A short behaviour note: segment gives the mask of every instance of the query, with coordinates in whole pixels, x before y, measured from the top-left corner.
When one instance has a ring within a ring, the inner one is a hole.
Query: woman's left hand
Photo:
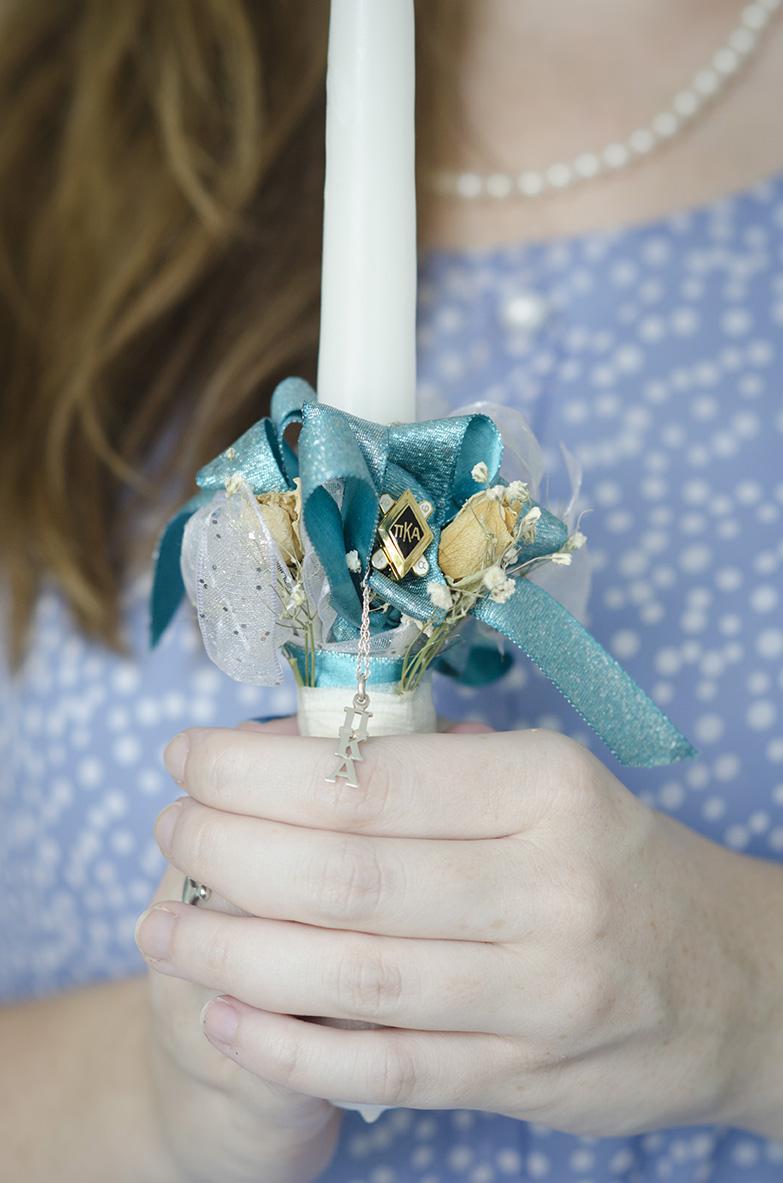
[[[253,915],[240,917],[166,903],[176,917],[170,954],[153,968],[201,983],[230,997],[207,1008],[204,1030],[216,1048],[253,1073],[297,1091],[335,1100],[424,1108],[474,1108],[537,1121],[567,1132],[608,1136],[690,1123],[723,1122],[778,1134],[783,1126],[782,1034],[783,874],[778,867],[731,853],[645,806],[584,748],[554,733],[530,732],[378,738],[365,743],[358,790],[331,783],[334,742],[252,731],[207,729],[184,732],[167,749],[168,769],[190,794],[160,815],[157,840],[172,864]],[[384,1025],[379,1030],[340,1030],[291,1016],[332,1016]]]

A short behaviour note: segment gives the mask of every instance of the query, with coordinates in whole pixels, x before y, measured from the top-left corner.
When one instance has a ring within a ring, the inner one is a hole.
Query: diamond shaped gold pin
[[[392,576],[398,580],[403,578],[412,570],[419,574],[426,574],[430,566],[423,554],[435,537],[426,519],[433,510],[429,502],[417,502],[412,492],[407,490],[389,506],[390,499],[386,494],[381,500],[381,506],[385,511],[378,528],[380,546],[373,556],[373,565],[378,569],[389,568]]]

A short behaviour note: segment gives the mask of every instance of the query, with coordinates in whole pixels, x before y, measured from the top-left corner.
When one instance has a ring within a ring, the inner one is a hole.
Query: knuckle
[[[602,1026],[613,1007],[613,994],[607,982],[602,974],[594,969],[581,975],[575,990],[575,1025],[579,1031],[595,1033]]]
[[[227,983],[232,979],[233,959],[233,949],[231,941],[227,933],[223,931],[223,926],[217,926],[206,942],[203,951],[203,958],[205,973],[209,978],[209,983],[214,982],[220,984]]]
[[[357,921],[374,915],[385,895],[384,872],[372,844],[347,837],[340,837],[326,842],[326,849],[317,852],[310,870],[310,897],[316,901],[320,914],[329,921]]]
[[[366,743],[362,755],[362,761],[357,770],[358,788],[349,786],[342,777],[330,782],[335,770],[335,756],[330,752],[317,761],[310,787],[310,802],[329,824],[335,822],[352,830],[361,830],[369,827],[387,812],[393,787],[399,780],[387,748],[380,750],[377,744]]]
[[[585,1041],[592,1043],[599,1035],[613,1006],[612,993],[602,975],[593,969],[584,970],[584,966],[580,973],[572,978],[561,999],[562,1029],[568,1034],[569,1042],[574,1050],[578,1050]]]
[[[365,749],[364,760],[359,779],[365,801],[364,808],[371,818],[380,816],[386,812],[393,787],[396,781],[394,764],[387,745],[382,750],[378,745],[366,744]]]
[[[388,1020],[396,1014],[403,991],[402,974],[399,967],[384,957],[377,945],[363,942],[351,947],[337,964],[335,973],[334,992],[339,1009],[349,1017],[377,1021]]]
[[[378,1103],[394,1106],[404,1106],[414,1100],[418,1079],[417,1065],[411,1051],[398,1040],[385,1040],[377,1058],[371,1062],[368,1073],[368,1093],[370,1097],[377,1098]]]
[[[582,947],[595,945],[605,937],[609,929],[611,908],[608,894],[601,883],[591,876],[582,881],[578,891],[571,895],[568,908],[568,922],[572,937]]]
[[[527,1081],[538,1080],[549,1072],[560,1063],[560,1058],[551,1045],[541,1039],[529,1041],[518,1048],[513,1076],[515,1079]]]
[[[527,1049],[527,1055],[540,1059],[538,1064],[529,1064],[527,1069],[543,1071],[557,1063],[559,1059],[572,1057],[591,1047],[602,1039],[607,1020],[614,1008],[614,989],[597,962],[574,961],[571,965],[551,974],[546,1012],[541,1016],[537,1029],[537,1038]]]
[[[278,1035],[273,1037],[267,1036],[264,1048],[264,1060],[269,1064],[270,1072],[276,1082],[286,1087],[295,1088],[302,1085],[304,1081],[302,1046],[299,1041],[289,1036]]]
[[[188,759],[189,786],[194,793],[205,798],[209,802],[218,805],[230,797],[231,786],[236,780],[238,759],[236,750],[225,734],[218,731],[209,731],[191,739],[191,749]]]
[[[198,873],[211,868],[215,861],[216,836],[210,812],[196,805],[187,805],[183,808],[175,833],[175,848],[181,869],[192,871]]]

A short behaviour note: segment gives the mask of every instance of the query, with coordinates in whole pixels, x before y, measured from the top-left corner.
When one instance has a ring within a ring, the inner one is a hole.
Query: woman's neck
[[[561,0],[475,0],[468,6],[468,32],[459,58],[457,134],[443,137],[435,167],[483,171],[537,169],[627,136],[636,127],[644,124],[705,65],[740,17],[738,0],[591,0],[585,3]],[[783,154],[776,123],[780,100],[780,62],[783,55],[783,18],[776,16],[761,48],[740,77],[680,137],[634,168],[537,201],[471,202],[434,197],[427,216],[424,245],[475,248],[648,220],[749,185],[783,167]]]

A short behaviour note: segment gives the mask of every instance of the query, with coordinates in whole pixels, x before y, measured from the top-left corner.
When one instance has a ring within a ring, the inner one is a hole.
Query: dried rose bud
[[[486,490],[476,494],[467,501],[452,522],[442,531],[438,555],[439,565],[444,574],[454,580],[462,579],[497,563],[514,541],[514,531],[518,515],[517,509],[505,502],[492,497]]]
[[[291,567],[302,560],[303,552],[300,531],[300,515],[301,501],[298,479],[294,490],[283,492],[273,492],[257,496],[257,500],[263,520],[285,563]]]

